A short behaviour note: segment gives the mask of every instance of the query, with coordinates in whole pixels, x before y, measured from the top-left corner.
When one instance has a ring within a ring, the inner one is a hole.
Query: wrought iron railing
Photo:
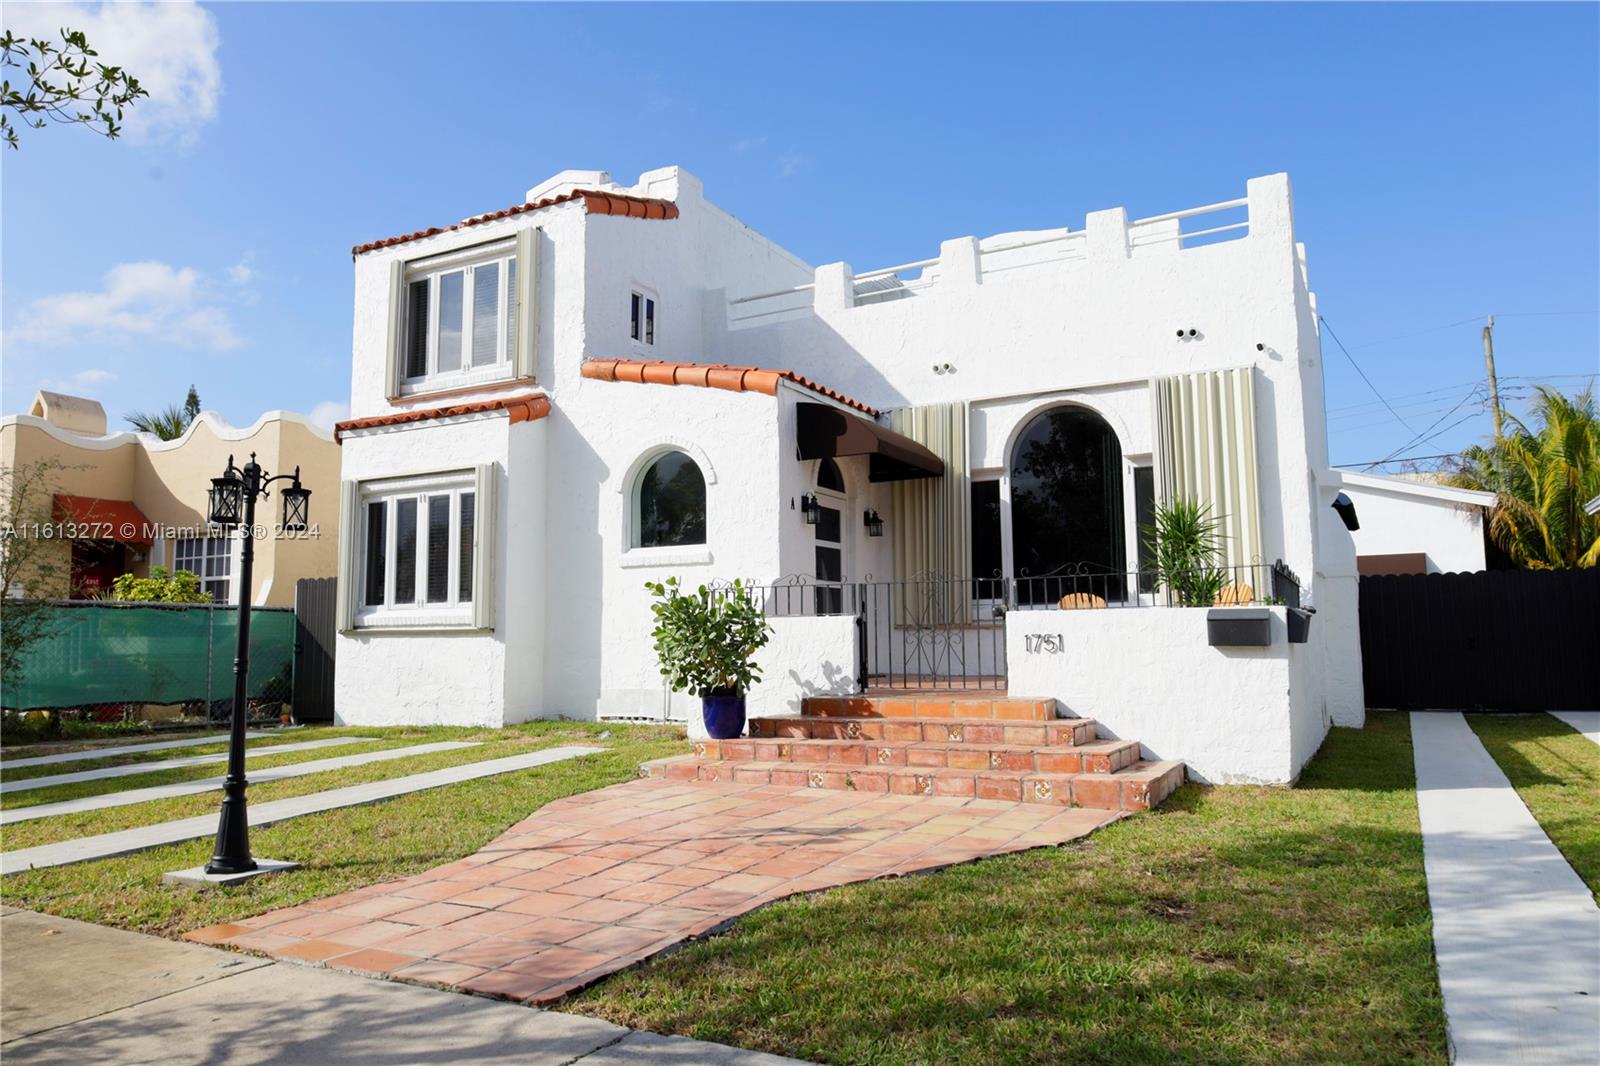
[[[1087,566],[1068,567],[1045,575],[966,577],[921,576],[908,580],[821,582],[803,575],[768,584],[741,584],[741,593],[758,601],[767,617],[853,617],[857,628],[858,684],[863,691],[875,689],[923,690],[1004,689],[1007,681],[1004,616],[1012,610],[1070,610],[1267,605],[1301,606],[1301,586],[1295,574],[1283,562],[1207,567],[1174,575],[1143,571],[1120,572]],[[718,592],[732,594],[729,584],[718,583]]]

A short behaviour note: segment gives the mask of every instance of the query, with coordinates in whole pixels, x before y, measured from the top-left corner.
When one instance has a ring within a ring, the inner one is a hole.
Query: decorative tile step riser
[[[1047,773],[1113,773],[1136,763],[1141,749],[1135,741],[1110,741],[1070,747],[985,746],[944,742],[910,744],[817,740],[752,740],[696,741],[690,748],[695,757],[710,760],[781,762],[820,766],[862,766],[1021,771]]]
[[[802,713],[807,716],[857,718],[989,719],[1008,721],[1048,721],[1056,719],[1056,700],[1050,699],[998,698],[994,699],[936,697],[908,698],[870,697],[807,697],[802,702]]]
[[[803,717],[755,718],[750,720],[751,737],[757,739],[803,740],[856,740],[898,743],[945,743],[991,745],[1068,746],[1092,743],[1097,737],[1095,722],[1089,719],[1064,719],[1048,722],[980,721]]]
[[[969,772],[865,767],[857,769],[830,766],[809,768],[801,765],[767,765],[731,762],[709,762],[687,759],[650,766],[651,774],[677,779],[735,783],[770,784],[784,787],[837,789],[920,796],[975,798],[1135,811],[1157,806],[1183,782],[1183,769],[1180,763],[1149,764],[1112,774],[1037,774],[1010,772]]]

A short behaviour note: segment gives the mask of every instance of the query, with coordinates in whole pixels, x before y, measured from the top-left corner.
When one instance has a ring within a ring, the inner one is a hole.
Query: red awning
[[[134,545],[149,545],[153,543],[151,524],[132,501],[114,500],[55,493],[52,508],[54,521],[74,527],[61,531],[68,539],[105,540]]]

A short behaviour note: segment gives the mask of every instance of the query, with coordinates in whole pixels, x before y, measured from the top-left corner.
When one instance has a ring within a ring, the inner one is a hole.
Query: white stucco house
[[[1328,466],[1318,322],[1285,174],[1251,179],[1237,199],[1131,221],[1120,207],[1073,218],[1042,209],[1038,230],[931,241],[918,262],[857,273],[845,262],[811,266],[714,205],[691,173],[668,166],[624,188],[599,171],[563,171],[505,210],[356,247],[351,418],[336,428],[343,447],[337,703],[340,722],[502,724],[543,717],[692,718],[697,701],[665,691],[651,649],[646,581],[678,575],[690,586],[742,577],[761,586],[775,629],[751,713],[793,713],[801,696],[960,683],[1054,701],[1062,716],[1094,716],[1103,736],[1139,739],[1147,759],[1182,759],[1201,781],[1292,781],[1332,725],[1363,723],[1355,545],[1333,502],[1349,484]],[[1148,577],[1139,529],[1156,500],[1197,498],[1223,519],[1232,608],[1180,607]],[[1263,644],[1214,643],[1212,610],[1265,613]],[[1316,611],[1305,642],[1289,641],[1295,599]]]
[[[1359,574],[1472,573],[1486,569],[1485,524],[1496,499],[1493,493],[1459,488],[1421,479],[1348,472],[1340,474],[1345,493],[1355,506],[1360,525],[1352,534],[1357,554],[1357,566]]]

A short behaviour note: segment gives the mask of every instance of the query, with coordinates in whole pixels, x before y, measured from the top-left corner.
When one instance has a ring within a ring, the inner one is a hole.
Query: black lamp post
[[[238,625],[228,767],[214,853],[204,870],[209,874],[238,874],[255,870],[257,865],[249,850],[246,798],[245,751],[249,654],[250,598],[253,557],[253,535],[256,499],[267,494],[267,485],[280,480],[292,481],[283,491],[283,530],[299,532],[307,529],[310,491],[301,486],[298,466],[292,475],[267,476],[252,456],[243,469],[235,468],[231,454],[222,477],[213,478],[209,496],[209,522],[220,527],[241,526],[241,563],[238,584]]]

